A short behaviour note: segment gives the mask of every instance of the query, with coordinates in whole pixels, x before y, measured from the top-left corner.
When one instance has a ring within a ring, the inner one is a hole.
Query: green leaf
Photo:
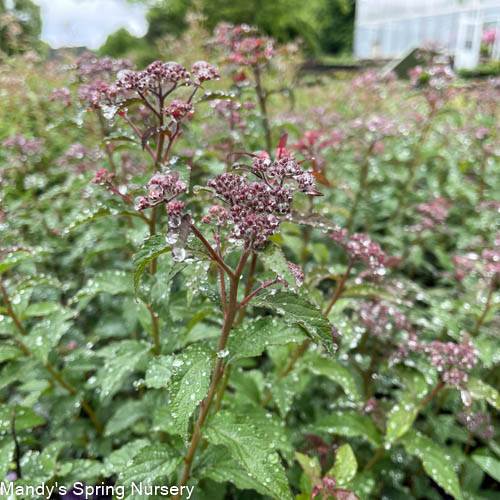
[[[295,457],[298,462],[305,473],[310,480],[313,486],[321,481],[322,473],[321,466],[317,457],[316,456],[312,457],[306,455],[299,452],[295,452]]]
[[[360,401],[360,396],[356,382],[353,376],[348,369],[335,360],[315,355],[307,355],[300,362],[300,366],[306,367],[312,374],[317,375],[324,376],[337,383],[342,387],[346,395],[351,399],[355,401]]]
[[[39,250],[25,249],[27,250],[19,250],[8,254],[0,263],[0,274],[1,274],[12,267],[32,258],[33,258],[43,252]]]
[[[273,317],[265,317],[250,321],[246,321],[240,326],[233,330],[229,338],[227,346],[229,353],[229,360],[232,361],[239,359],[250,357],[255,357],[261,355],[268,346],[275,345],[282,345],[290,343],[300,343],[308,338],[303,328],[297,325],[290,325],[279,318]]]
[[[2,363],[6,361],[16,359],[22,356],[23,352],[18,348],[14,346],[5,344],[6,345],[0,345],[0,363]]]
[[[473,377],[470,377],[468,381],[465,384],[466,389],[469,391],[473,399],[480,400],[485,400],[492,406],[497,409],[500,409],[500,395],[498,391],[492,387],[481,380]]]
[[[112,398],[115,393],[119,391],[126,377],[135,371],[136,367],[144,362],[149,353],[150,347],[147,343],[133,340],[124,340],[112,344],[104,348],[97,352],[97,356],[105,358],[105,364],[97,374],[97,381],[101,388],[100,397],[102,401],[108,398]]]
[[[3,480],[6,476],[9,469],[9,465],[13,457],[15,446],[14,440],[10,437],[1,441],[0,442],[0,476]]]
[[[204,102],[208,102],[210,101],[219,99],[224,100],[229,100],[234,101],[236,98],[234,94],[221,91],[212,91],[214,92],[207,91],[203,96],[196,101],[196,104]]]
[[[77,292],[73,298],[69,301],[70,305],[75,303],[85,298],[91,298],[102,293],[112,294],[111,295],[132,293],[132,283],[128,274],[123,271],[111,270],[104,271],[89,279],[85,286]]]
[[[335,461],[333,467],[327,475],[329,476],[333,476],[336,481],[336,486],[345,486],[353,479],[356,474],[358,465],[356,458],[349,444],[344,444],[338,448],[335,458]]]
[[[268,496],[268,490],[262,486],[260,482],[248,474],[235,460],[231,458],[224,446],[219,446],[209,445],[205,453],[200,456],[200,462],[195,472],[197,477],[204,478],[208,478],[219,483],[225,483],[232,482],[238,489],[247,490],[254,490],[265,496]]]
[[[154,484],[160,479],[162,479],[162,484],[168,484],[167,480],[174,471],[183,458],[177,454],[174,455],[174,451],[171,446],[163,444],[151,445],[141,449],[132,461],[120,474],[118,478],[118,483],[128,487],[133,483],[139,486],[139,483],[148,484]]]
[[[161,389],[167,387],[173,370],[172,364],[174,360],[174,357],[161,355],[154,358],[147,368],[145,380],[146,387],[150,388]]]
[[[284,321],[289,324],[297,324],[303,327],[313,339],[323,344],[330,353],[334,353],[334,347],[332,337],[332,327],[327,319],[319,309],[304,298],[291,292],[276,292],[276,290],[271,290],[258,295],[252,302],[253,305],[274,310],[283,317]]]
[[[53,314],[46,317],[32,328],[27,336],[25,337],[24,342],[34,356],[44,363],[47,363],[49,354],[58,343],[61,338],[71,327],[72,323],[68,320],[74,316],[76,312],[62,309],[59,313]]]
[[[128,443],[117,450],[113,451],[107,458],[105,462],[107,473],[112,474],[120,473],[122,470],[126,470],[133,457],[137,455],[139,451],[150,444],[148,440],[144,439],[138,439]]]
[[[457,500],[462,500],[463,498],[457,475],[452,465],[450,457],[446,455],[440,447],[427,437],[414,430],[410,430],[400,440],[409,454],[417,456],[421,461],[425,471],[436,483]]]
[[[175,357],[172,362],[172,367],[173,371],[168,386],[170,393],[170,404],[171,414],[174,420],[174,426],[182,436],[187,432],[189,420],[191,415],[206,395],[211,379],[214,358],[211,351],[205,347],[195,344],[188,347],[180,354]]]
[[[314,425],[314,429],[332,434],[336,434],[348,437],[362,437],[368,440],[375,448],[379,448],[382,444],[382,436],[371,419],[357,412],[351,411],[345,411],[347,412],[335,413],[327,416],[321,419]]]
[[[385,439],[386,444],[389,445],[402,436],[410,429],[418,413],[418,408],[412,401],[404,400],[395,405],[391,410],[389,414]]]
[[[16,406],[15,413],[15,427],[16,431],[21,431],[40,426],[45,424],[45,420],[40,416],[29,408],[20,406]],[[0,432],[11,432],[11,425],[13,410],[13,405],[0,404]]]
[[[238,416],[226,411],[220,411],[211,418],[203,432],[206,438],[210,443],[217,445],[223,445],[228,448],[231,455],[252,478],[259,482],[268,495],[279,500],[292,499],[285,472],[280,462],[280,458],[273,445],[272,437],[267,434],[264,429],[256,426],[252,419],[246,416]]]
[[[61,304],[54,302],[36,302],[38,303],[33,303],[28,306],[24,313],[24,317],[35,317],[44,316],[60,311],[62,308]]]
[[[481,448],[472,452],[471,458],[481,469],[494,479],[500,483],[500,460],[493,455],[487,448]]]
[[[105,432],[105,436],[109,436],[116,434],[129,428],[138,420],[148,415],[148,410],[141,400],[130,400],[119,406],[113,415],[106,424]]]
[[[285,280],[288,285],[288,290],[295,291],[301,284],[297,283],[288,265],[288,262],[281,248],[276,244],[272,242],[269,242],[264,250],[258,253],[259,258],[263,263],[266,268],[275,273],[283,280]]]
[[[342,292],[342,297],[352,297],[356,298],[359,297],[364,298],[368,297],[372,298],[385,299],[398,304],[402,302],[399,298],[389,293],[385,290],[371,285],[364,284],[362,285],[355,285],[347,288]]]
[[[134,289],[137,296],[137,293],[139,282],[141,275],[144,270],[149,263],[160,255],[169,251],[170,251],[170,247],[166,243],[164,234],[156,234],[149,237],[145,240],[140,248],[133,257],[133,263],[136,269],[134,275]]]
[[[108,202],[111,206],[102,205],[90,210],[84,211],[83,215],[79,215],[77,219],[75,220],[67,227],[66,232],[70,232],[82,225],[87,223],[104,217],[121,215],[141,218],[141,215],[137,212],[128,209],[122,204],[116,204]]]

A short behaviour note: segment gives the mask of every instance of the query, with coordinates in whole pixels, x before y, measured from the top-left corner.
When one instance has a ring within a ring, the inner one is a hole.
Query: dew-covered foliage
[[[343,78],[314,80],[297,72],[300,55],[247,27],[222,24],[197,47],[179,43],[175,63],[167,47],[164,60],[139,69],[132,62],[84,54],[76,59],[41,61],[28,56],[10,59],[0,67],[0,191],[0,481],[14,493],[0,492],[0,499],[40,498],[15,492],[27,485],[58,486],[50,498],[85,498],[70,488],[77,482],[115,487],[115,498],[161,498],[230,499],[494,499],[500,496],[500,437],[498,427],[500,372],[500,270],[499,79],[462,82],[444,62],[430,56],[404,80],[370,70]],[[138,495],[131,486],[141,484],[153,492],[156,485],[171,489]],[[112,498],[103,491],[94,498]]]

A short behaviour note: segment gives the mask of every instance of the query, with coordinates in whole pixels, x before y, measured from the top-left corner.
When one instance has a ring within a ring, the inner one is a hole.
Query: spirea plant
[[[498,315],[500,263],[497,98],[500,87],[495,79],[465,86],[446,65],[433,63],[414,69],[406,83],[370,71],[345,81],[315,87],[294,81],[295,110],[282,100],[284,81],[276,81],[273,62],[280,48],[253,28],[224,24],[217,28],[193,65],[159,60],[138,71],[130,61],[84,54],[69,64],[39,63],[18,59],[1,68],[10,102],[0,111],[1,168],[0,253],[0,498],[227,499],[437,499],[496,498],[500,490],[500,443],[496,425],[500,408]]]

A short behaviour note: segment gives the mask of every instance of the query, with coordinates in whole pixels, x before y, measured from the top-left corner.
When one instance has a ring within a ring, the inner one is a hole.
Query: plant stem
[[[327,317],[331,310],[334,305],[340,297],[344,289],[346,280],[347,280],[352,269],[354,263],[351,258],[348,267],[346,271],[342,277],[338,282],[333,296],[326,309],[324,313]]]
[[[107,138],[108,132],[105,121],[104,122],[104,117],[100,109],[96,111],[99,121],[103,138]],[[111,146],[109,143],[106,143],[105,148],[108,158],[109,163],[112,170],[115,174],[117,170],[113,158],[113,154]]]
[[[480,317],[477,321],[474,331],[471,334],[473,338],[477,336],[482,325],[491,307],[491,301],[498,279],[499,278],[494,278],[491,283],[487,298],[485,307]]]
[[[254,275],[256,267],[257,258],[257,254],[253,251],[250,263],[250,267],[248,273],[247,281],[244,296],[246,297],[250,294],[251,290],[254,280]],[[240,310],[236,321],[236,325],[240,325],[243,320],[246,310],[246,305],[240,304]]]
[[[253,69],[255,80],[255,86],[262,118],[264,128],[266,145],[267,151],[270,152],[272,144],[270,127],[268,115],[267,113],[266,98],[265,92],[262,86],[260,69],[257,64]]]
[[[218,383],[224,373],[223,358],[217,357],[216,359],[211,382],[207,395],[201,404],[197,420],[194,427],[193,433],[184,462],[184,466],[178,484],[179,489],[186,484],[189,478],[191,466],[197,449],[198,443],[201,437],[201,431],[214,399],[216,392]],[[217,350],[218,352],[225,349],[229,335],[233,326],[237,311],[237,294],[241,275],[250,251],[244,248],[239,263],[234,273],[230,277],[230,281],[227,310]],[[171,497],[175,500],[180,498],[180,493]]]

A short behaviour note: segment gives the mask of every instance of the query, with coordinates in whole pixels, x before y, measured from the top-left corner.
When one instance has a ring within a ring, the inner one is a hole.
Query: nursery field
[[[437,54],[428,53],[405,81],[369,70],[338,78],[297,76],[302,57],[295,46],[280,46],[246,26],[222,24],[211,35],[191,30],[163,50],[164,58],[144,68],[127,61],[85,53],[46,61],[31,53],[2,61],[0,74],[0,499],[231,499],[492,500],[500,498],[500,313],[500,204],[499,79],[460,80]]]

